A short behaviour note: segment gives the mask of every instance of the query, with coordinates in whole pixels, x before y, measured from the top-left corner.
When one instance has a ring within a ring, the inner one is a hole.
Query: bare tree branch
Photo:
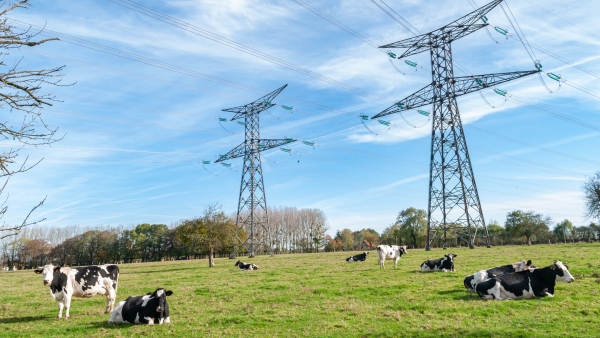
[[[4,72],[0,71],[0,110],[4,112],[19,112],[23,114],[21,122],[14,123],[14,116],[11,121],[3,119],[0,123],[0,141],[11,141],[20,144],[15,148],[0,153],[0,178],[5,178],[5,182],[0,189],[0,195],[3,193],[11,176],[28,171],[40,163],[42,159],[30,165],[26,156],[22,163],[18,163],[17,158],[24,146],[32,146],[49,145],[63,139],[55,137],[58,129],[49,127],[42,118],[41,112],[44,107],[51,106],[55,100],[55,95],[40,93],[43,86],[63,86],[61,83],[63,66],[47,69],[20,69],[21,58]],[[58,38],[47,38],[35,41],[35,39],[44,29],[32,33],[31,27],[24,29],[13,27],[9,22],[8,13],[18,8],[26,8],[30,6],[29,0],[19,0],[15,1],[2,1],[0,7],[0,49],[19,49],[25,47],[34,47],[50,41],[56,41]],[[0,239],[18,234],[24,227],[38,223],[45,220],[29,221],[31,214],[45,202],[46,198],[31,209],[21,224],[15,225],[3,223],[0,227]],[[7,197],[0,206],[0,219],[8,212]],[[0,52],[0,70],[7,65],[4,60],[7,52]]]

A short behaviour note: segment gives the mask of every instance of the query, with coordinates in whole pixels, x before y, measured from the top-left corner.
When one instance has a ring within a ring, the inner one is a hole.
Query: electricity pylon
[[[219,159],[214,162],[219,162],[244,156],[244,164],[242,174],[236,222],[237,227],[250,232],[248,239],[250,257],[254,257],[255,229],[259,226],[268,233],[268,224],[267,205],[262,172],[260,152],[296,141],[290,138],[282,139],[260,139],[259,114],[275,105],[272,101],[287,85],[287,84],[251,103],[242,106],[221,110],[235,113],[231,121],[244,118],[245,130],[245,141],[224,155],[220,155]],[[248,213],[243,213],[244,209],[248,209]]]
[[[451,43],[476,31],[487,26],[484,15],[503,1],[495,0],[484,6],[441,28],[418,36],[379,47],[382,48],[408,48],[398,59],[427,51],[431,54],[432,83],[421,89],[378,114],[372,119],[427,105],[433,104],[428,216],[426,250],[430,250],[430,245],[438,230],[443,231],[444,248],[447,248],[446,233],[450,230],[459,238],[467,242],[470,248],[474,248],[474,239],[479,229],[484,231],[487,247],[491,247],[476,186],[475,179],[459,112],[456,97],[487,88],[492,88],[496,85],[539,72],[539,70],[454,77]],[[475,23],[482,18],[483,23]]]

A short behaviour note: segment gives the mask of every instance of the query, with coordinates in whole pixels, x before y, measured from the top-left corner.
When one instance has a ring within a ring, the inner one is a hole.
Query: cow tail
[[[113,287],[115,291],[115,295],[117,293],[118,285],[119,274],[120,274],[119,268],[120,267],[116,266],[116,276],[115,281]]]

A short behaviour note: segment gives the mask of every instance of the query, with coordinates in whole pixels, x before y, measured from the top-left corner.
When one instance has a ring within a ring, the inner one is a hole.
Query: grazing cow
[[[407,246],[385,245],[377,245],[378,257],[378,261],[380,265],[380,269],[384,269],[384,264],[385,260],[394,260],[394,268],[396,268],[398,260],[400,259],[402,255],[407,254]]]
[[[166,297],[172,295],[172,291],[159,288],[153,292],[150,292],[143,296],[131,296],[117,304],[112,312],[108,322],[116,324],[121,323],[127,323],[136,324],[141,323],[151,325],[157,324],[170,323],[170,318],[169,309]]]
[[[487,273],[486,279],[505,274],[510,273],[522,271],[531,268],[536,268],[532,264],[531,260],[526,261],[522,259],[522,261],[511,264],[501,266],[492,268],[485,270]],[[476,284],[474,281],[475,274],[467,276],[464,280],[464,285],[469,292],[475,292],[474,288]]]
[[[369,252],[366,252],[366,251],[361,254],[353,256],[350,257],[345,260],[348,262],[354,262],[361,261],[365,261],[367,256]]]
[[[242,271],[247,270],[257,270],[260,268],[256,265],[251,263],[248,263],[242,262],[238,260],[235,264],[235,266],[238,266]]]
[[[5,272],[9,271],[9,268],[8,267],[4,267],[3,270]]]
[[[118,265],[105,265],[74,268],[46,265],[46,266],[35,269],[35,273],[43,275],[43,281],[44,285],[49,286],[52,297],[58,302],[59,308],[58,318],[62,317],[63,306],[66,309],[65,318],[69,317],[70,304],[72,297],[89,298],[98,294],[106,296],[107,302],[105,313],[110,313],[113,309],[116,296],[118,282],[119,270]]]
[[[475,274],[475,289],[481,298],[501,300],[508,299],[524,299],[537,297],[554,296],[554,289],[557,281],[562,282],[570,283],[575,280],[568,270],[568,267],[559,261],[554,261],[554,264],[544,268],[532,269],[528,269],[521,271],[497,276],[487,279],[487,272],[483,270]]]
[[[432,260],[428,260],[422,263],[421,268],[421,272],[430,272],[443,271],[441,272],[455,271],[453,259],[458,256],[455,254],[446,254],[443,258]]]

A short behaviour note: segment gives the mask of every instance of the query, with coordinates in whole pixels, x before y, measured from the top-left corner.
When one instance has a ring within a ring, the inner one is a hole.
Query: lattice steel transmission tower
[[[525,76],[537,73],[540,70],[454,77],[451,43],[476,31],[487,26],[485,15],[503,1],[496,0],[439,29],[418,36],[379,47],[382,48],[408,48],[398,59],[428,51],[431,55],[432,83],[421,89],[378,114],[373,119],[426,105],[433,104],[428,216],[426,250],[430,250],[430,246],[438,231],[443,232],[444,248],[447,246],[446,239],[447,232],[451,232],[474,249],[474,240],[478,230],[483,230],[487,246],[490,247],[488,234],[484,219],[470,158],[457,104],[456,97],[487,88]],[[475,23],[482,18],[483,23]]]
[[[248,239],[250,258],[255,255],[254,247],[256,243],[255,233],[258,225],[269,234],[267,227],[268,223],[267,205],[261,163],[260,152],[296,141],[295,139],[260,139],[259,114],[275,105],[272,101],[287,85],[287,84],[247,105],[221,110],[235,113],[231,121],[244,118],[245,128],[245,141],[224,155],[220,155],[219,159],[214,162],[219,162],[243,156],[244,160],[236,221],[236,226],[250,232]],[[245,208],[248,212],[244,213]]]

